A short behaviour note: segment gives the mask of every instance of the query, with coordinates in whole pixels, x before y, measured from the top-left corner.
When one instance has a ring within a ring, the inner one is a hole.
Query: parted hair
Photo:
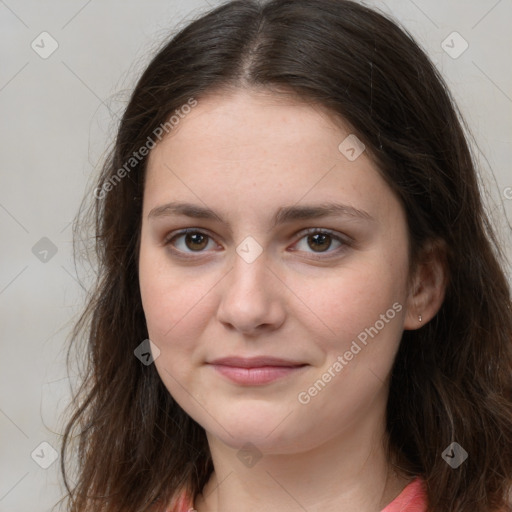
[[[86,306],[72,333],[69,356],[75,348],[82,358],[82,381],[74,397],[63,437],[61,467],[67,491],[67,510],[74,512],[142,512],[159,503],[169,503],[186,490],[193,496],[200,492],[214,469],[204,429],[185,413],[165,388],[154,365],[143,365],[134,355],[134,350],[148,335],[138,283],[138,261],[146,155],[114,186],[105,186],[155,131],[192,98],[200,103],[205,94],[243,88],[290,94],[310,104],[320,106],[348,123],[401,203],[406,213],[412,268],[425,258],[427,246],[442,247],[448,278],[444,301],[436,316],[419,330],[404,331],[392,369],[386,423],[389,440],[389,460],[404,476],[421,476],[426,482],[429,512],[495,512],[512,510],[508,498],[512,476],[512,320],[510,291],[504,272],[504,256],[483,204],[481,187],[464,122],[439,72],[407,31],[389,17],[351,0],[247,0],[226,2],[188,23],[160,48],[138,80],[120,122],[114,144],[95,185],[106,193],[90,195],[83,203],[74,226],[77,239],[92,227],[97,277]],[[455,470],[443,460],[442,452],[454,441],[467,451],[468,459]]]

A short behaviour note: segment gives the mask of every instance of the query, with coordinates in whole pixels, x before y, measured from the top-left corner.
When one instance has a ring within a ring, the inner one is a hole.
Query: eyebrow
[[[271,230],[279,225],[299,220],[316,219],[332,216],[341,217],[347,217],[354,220],[374,221],[375,220],[368,212],[343,204],[329,202],[315,205],[305,205],[301,206],[293,205],[279,208],[273,217],[271,223]],[[153,219],[172,216],[185,216],[198,219],[215,220],[224,224],[228,224],[220,215],[210,208],[190,203],[182,202],[172,202],[153,208],[148,215],[148,219]]]

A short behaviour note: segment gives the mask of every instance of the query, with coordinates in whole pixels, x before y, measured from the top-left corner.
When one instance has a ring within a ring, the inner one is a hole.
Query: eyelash
[[[330,236],[335,241],[339,242],[341,246],[334,250],[328,250],[325,252],[311,252],[312,258],[315,259],[322,260],[333,257],[333,253],[338,256],[344,249],[351,246],[351,241],[328,229],[310,228],[300,233],[302,235],[296,243],[310,235],[319,234],[325,234]],[[190,234],[200,234],[206,237],[210,241],[214,238],[206,232],[200,229],[188,228],[171,234],[164,240],[164,246],[169,246],[172,252],[179,257],[192,259],[196,257],[185,254],[194,254],[201,255],[204,251],[182,251],[173,247],[172,242],[178,238]],[[327,256],[322,255],[327,254]]]

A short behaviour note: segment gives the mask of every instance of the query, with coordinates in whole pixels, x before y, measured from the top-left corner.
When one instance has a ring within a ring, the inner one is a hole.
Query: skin
[[[324,511],[357,510],[361,512],[379,511],[398,495],[409,481],[390,470],[385,451],[385,412],[391,367],[404,329],[418,329],[433,317],[443,301],[444,271],[435,258],[418,267],[409,285],[408,237],[405,214],[400,203],[365,152],[351,162],[337,147],[351,132],[348,126],[317,107],[261,91],[238,90],[203,97],[172,133],[154,148],[149,157],[144,195],[139,266],[141,293],[150,338],[161,352],[154,363],[166,387],[183,409],[206,430],[216,471],[194,504],[197,511]],[[206,362],[233,355],[247,357],[264,355],[299,361],[307,366],[282,379],[262,386],[242,386],[228,380]],[[298,400],[299,393],[306,391],[344,355],[361,332],[372,326],[395,304],[402,307],[350,361],[306,404]],[[314,205],[329,202],[340,203],[366,212],[372,219],[358,218],[349,215],[298,219],[273,227],[271,218],[280,207]],[[172,201],[189,203],[214,210],[224,221],[176,215],[154,215],[155,209]],[[257,241],[263,252],[250,264],[235,251],[248,235]],[[343,242],[323,237],[320,251],[304,231],[310,228],[332,230]],[[236,454],[245,443],[257,461],[251,468]],[[199,229],[206,237],[185,238],[176,233],[185,228]]]

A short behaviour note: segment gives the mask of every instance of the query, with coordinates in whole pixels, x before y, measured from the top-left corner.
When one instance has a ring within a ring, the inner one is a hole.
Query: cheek
[[[310,311],[306,318],[316,317],[319,328],[327,334],[326,340],[351,340],[366,328],[373,326],[380,316],[391,310],[387,316],[395,318],[398,309],[403,309],[406,293],[406,280],[404,276],[407,262],[402,254],[388,259],[374,258],[369,254],[343,266],[320,279],[298,281],[291,287],[297,289],[297,295],[305,298],[304,303]],[[391,308],[397,302],[401,307]]]
[[[200,275],[192,269],[173,269],[166,259],[165,252],[141,248],[139,264],[139,277],[142,303],[147,324],[150,339],[155,342],[162,352],[174,350],[186,350],[194,341],[194,334],[200,332],[208,320],[208,312],[211,308],[208,293],[214,284],[213,279],[206,274]]]
[[[301,408],[298,413],[307,411],[312,419],[322,415],[324,421],[319,429],[327,436],[340,426],[340,418],[358,418],[365,414],[374,398],[385,392],[385,383],[391,369],[401,338],[405,308],[405,282],[400,265],[391,273],[387,262],[366,260],[341,270],[334,278],[325,282],[322,293],[316,288],[309,289],[309,296],[324,324],[329,327],[328,335],[316,339],[324,355],[322,363],[302,385],[296,396]],[[397,264],[407,263],[397,259]]]
[[[148,331],[148,336],[161,352],[154,363],[158,373],[169,393],[181,404],[188,404],[191,399],[186,389],[191,389],[192,370],[200,354],[198,350],[198,342],[211,314],[208,291],[210,287],[206,279],[195,279],[182,273],[171,272],[168,265],[159,267],[155,260],[145,259],[141,253],[140,274],[140,285],[142,302]]]

